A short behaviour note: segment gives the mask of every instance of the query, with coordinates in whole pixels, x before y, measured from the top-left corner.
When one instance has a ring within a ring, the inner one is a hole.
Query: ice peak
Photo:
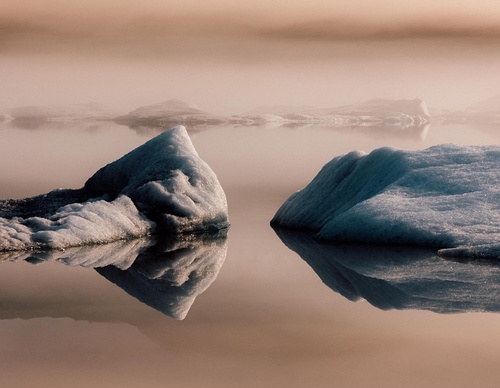
[[[112,163],[102,168],[87,181],[81,190],[59,190],[40,196],[19,200],[0,200],[0,250],[19,250],[41,248],[65,248],[73,246],[100,244],[118,240],[134,238],[153,233],[175,234],[201,232],[214,232],[228,227],[226,198],[214,172],[198,155],[184,127],[180,126],[166,131]]]

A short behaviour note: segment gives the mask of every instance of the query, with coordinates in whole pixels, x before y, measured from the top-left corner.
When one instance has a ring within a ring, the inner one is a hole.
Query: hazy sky
[[[78,103],[93,100],[127,109],[172,98],[186,99],[206,109],[223,113],[238,113],[258,105],[275,104],[313,105],[321,107],[354,102],[373,97],[402,98],[424,98],[430,105],[455,108],[500,93],[500,78],[497,71],[500,58],[500,2],[485,0],[471,1],[423,0],[419,1],[371,0],[334,1],[312,0],[279,1],[179,0],[117,1],[1,0],[0,5],[0,108],[29,104]]]

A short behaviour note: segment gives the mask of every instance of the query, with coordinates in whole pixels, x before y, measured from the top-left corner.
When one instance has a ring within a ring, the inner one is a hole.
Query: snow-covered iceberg
[[[86,182],[83,188],[75,190],[56,190],[47,194],[25,199],[0,201],[0,251],[35,249],[64,249],[68,247],[107,243],[118,240],[134,238],[155,233],[170,234],[217,231],[228,227],[227,203],[224,192],[212,170],[198,155],[184,127],[176,127],[161,134],[114,162],[100,169]]]
[[[216,278],[225,259],[227,251],[227,241],[224,231],[215,235],[192,235],[182,238],[170,238],[157,235],[155,239],[142,238],[101,245],[70,248],[64,251],[54,250],[37,252],[27,251],[14,251],[0,252],[0,262],[17,262],[26,261],[36,265],[49,261],[57,261],[69,266],[77,267],[93,268],[101,275],[143,303],[175,319],[183,319],[187,314],[196,297],[207,289]]]
[[[327,286],[347,299],[352,301],[365,300],[379,309],[414,309],[427,310],[439,313],[486,312],[500,312],[500,264],[497,260],[475,259],[467,260],[443,258],[437,256],[433,250],[427,248],[392,246],[373,246],[354,244],[317,242],[310,234],[276,228],[276,232],[288,248],[299,254],[311,267]]]
[[[391,148],[380,148],[368,154],[357,151],[335,158],[324,167],[307,187],[293,194],[280,208],[270,223],[276,226],[314,231],[316,239],[323,240],[424,246],[439,250],[439,254],[450,256],[467,256],[500,257],[500,146],[469,146],[439,145],[420,151],[408,151]]]

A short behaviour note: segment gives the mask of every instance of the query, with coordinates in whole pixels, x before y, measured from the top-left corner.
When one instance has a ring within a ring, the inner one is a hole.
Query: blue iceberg
[[[317,240],[381,244],[425,246],[435,249],[442,256],[471,257],[500,257],[500,146],[471,146],[439,145],[420,151],[408,151],[385,147],[375,150],[369,154],[357,151],[335,158],[324,166],[308,186],[292,195],[277,212],[270,223],[277,227],[311,231]]]

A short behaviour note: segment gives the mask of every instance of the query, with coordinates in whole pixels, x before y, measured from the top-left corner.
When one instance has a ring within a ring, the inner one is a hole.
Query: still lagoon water
[[[370,151],[383,145],[416,150],[443,143],[470,144],[499,144],[500,128],[483,128],[460,125],[433,124],[427,128],[409,131],[397,131],[380,128],[286,128],[230,127],[198,129],[190,133],[197,151],[216,173],[227,194],[231,227],[227,238],[206,256],[206,244],[183,247],[182,262],[168,255],[172,246],[163,241],[157,262],[153,253],[136,265],[137,273],[150,273],[183,264],[197,266],[194,259],[207,256],[210,279],[193,278],[189,289],[174,289],[162,306],[144,292],[148,283],[133,283],[118,270],[107,267],[92,269],[91,261],[118,256],[134,261],[138,247],[116,246],[103,251],[74,252],[73,264],[50,257],[29,260],[3,255],[0,264],[0,371],[2,386],[139,387],[302,387],[306,386],[373,387],[497,387],[500,375],[497,365],[500,357],[500,281],[500,263],[446,262],[442,269],[451,277],[436,296],[426,295],[425,301],[393,293],[370,275],[357,273],[354,261],[373,256],[379,264],[384,257],[401,266],[417,253],[403,248],[389,254],[380,247],[343,247],[341,263],[328,271],[314,259],[324,247],[289,249],[268,222],[290,194],[306,185],[330,158],[357,149]],[[55,188],[78,188],[98,169],[159,133],[151,129],[136,130],[109,122],[95,123],[52,123],[30,128],[0,124],[0,198],[20,198],[47,192]]]

